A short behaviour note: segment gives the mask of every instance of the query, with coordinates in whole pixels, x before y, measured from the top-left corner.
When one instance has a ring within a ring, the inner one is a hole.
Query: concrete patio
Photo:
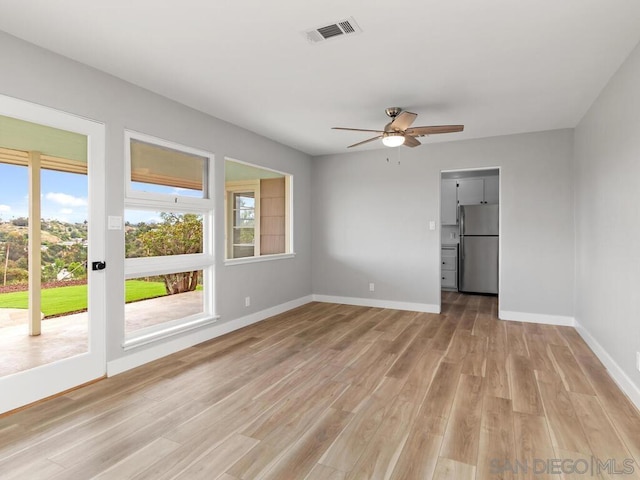
[[[38,336],[29,336],[28,329],[27,310],[2,308],[0,312],[0,350],[3,358],[0,364],[0,376],[12,374],[84,353],[88,348],[87,313],[78,313],[42,320],[42,334]],[[157,298],[125,304],[125,332],[130,333],[141,329],[198,313],[202,311],[202,290]]]

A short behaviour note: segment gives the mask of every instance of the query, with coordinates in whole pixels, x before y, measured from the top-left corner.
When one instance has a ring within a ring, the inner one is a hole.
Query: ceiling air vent
[[[361,28],[360,28],[352,16],[346,19],[332,24],[326,25],[304,32],[307,39],[311,43],[317,43],[347,35],[357,34],[362,32]]]

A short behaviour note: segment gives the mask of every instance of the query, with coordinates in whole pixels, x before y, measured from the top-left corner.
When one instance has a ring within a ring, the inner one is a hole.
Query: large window
[[[226,158],[225,165],[225,205],[226,225],[225,238],[227,263],[243,263],[248,261],[276,259],[293,255],[291,219],[291,196],[292,180],[291,175]]]
[[[212,154],[133,132],[127,132],[127,196],[125,204],[125,348],[130,348],[215,321],[213,302],[213,246],[212,221],[213,207],[211,186]]]

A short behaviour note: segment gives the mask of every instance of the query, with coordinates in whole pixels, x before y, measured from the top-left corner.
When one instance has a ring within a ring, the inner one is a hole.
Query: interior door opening
[[[489,168],[441,171],[440,187],[440,205],[441,221],[440,256],[441,261],[440,282],[442,292],[441,305],[445,298],[452,298],[451,293],[499,296],[500,286],[500,241],[501,219],[500,170],[499,166]]]

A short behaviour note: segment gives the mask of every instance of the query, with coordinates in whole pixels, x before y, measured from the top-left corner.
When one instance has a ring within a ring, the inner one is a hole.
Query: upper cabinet
[[[484,203],[489,204],[499,204],[499,176],[484,177]]]
[[[457,200],[459,205],[471,205],[484,203],[484,178],[465,178],[457,180],[458,185]]]
[[[457,180],[458,184],[457,195],[458,205],[491,204],[499,204],[499,176],[490,176],[480,178],[466,178]]]
[[[457,225],[457,179],[443,179],[441,182],[441,225]]]
[[[441,179],[441,225],[457,225],[458,221],[458,205],[491,204],[499,204],[499,176],[494,175],[483,177],[474,177],[458,179]]]

